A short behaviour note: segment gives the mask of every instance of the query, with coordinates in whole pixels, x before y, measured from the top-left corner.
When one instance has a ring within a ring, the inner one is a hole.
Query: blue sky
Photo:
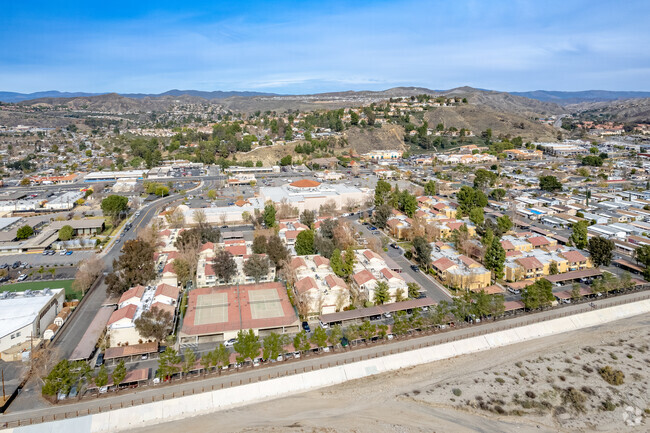
[[[463,0],[327,1],[175,1],[25,1],[5,2],[0,19],[0,90],[24,92],[47,90],[101,92],[105,91],[155,93],[173,89],[222,90],[249,90],[282,93],[303,93],[350,90],[378,90],[402,85],[446,89],[463,85],[509,91],[538,90],[650,90],[650,1],[522,1]]]

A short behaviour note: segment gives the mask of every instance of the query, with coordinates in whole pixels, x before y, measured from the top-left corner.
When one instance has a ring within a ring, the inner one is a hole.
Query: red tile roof
[[[305,179],[300,179],[302,180],[295,181],[291,183],[290,182],[290,186],[300,188],[313,188],[317,187],[322,184],[321,183],[313,180]]]
[[[116,322],[125,318],[131,319],[132,321],[134,317],[137,310],[137,306],[132,304],[131,304],[123,308],[117,310],[112,313],[109,320],[107,324],[109,326]]]
[[[561,255],[571,263],[586,262],[587,258],[578,251],[576,250],[572,250],[570,251],[566,251],[561,253]]]
[[[234,256],[236,257],[238,256],[242,257],[247,254],[247,249],[245,245],[229,245],[231,246],[226,246],[224,249],[229,252]]]
[[[375,259],[382,260],[383,260],[381,256],[374,252],[374,251],[367,249],[368,250],[364,250],[363,255],[369,260]]]
[[[454,266],[457,266],[457,264],[448,258],[444,257],[437,260],[432,263],[432,266],[441,271],[444,271]]]
[[[314,262],[318,267],[323,266],[329,266],[330,260],[322,256],[318,255],[317,255],[313,257]]]
[[[178,288],[168,284],[159,284],[155,292],[154,297],[160,295],[169,297],[173,299],[177,299],[178,298],[179,290]]]
[[[527,270],[534,269],[541,269],[544,267],[543,265],[537,258],[533,257],[523,257],[525,258],[520,258],[516,260],[519,264]]]
[[[314,278],[310,277],[305,277],[295,283],[295,287],[298,293],[302,294],[312,289],[318,289],[318,287]]]
[[[384,268],[380,271],[386,279],[389,280],[393,278],[396,278],[400,280],[405,280],[399,274],[387,268]]]
[[[507,251],[514,250],[515,248],[511,241],[507,240],[502,240],[501,243],[502,247]]]
[[[291,260],[291,267],[294,271],[299,268],[302,267],[306,267],[306,265],[305,260],[301,257],[293,257]]]
[[[341,278],[335,275],[329,274],[325,279],[326,285],[330,288],[336,287],[347,288],[345,281]]]
[[[550,242],[546,237],[542,236],[538,236],[534,237],[528,238],[528,242],[532,244],[533,246],[537,247],[547,245],[551,244],[550,243]]]
[[[370,281],[375,280],[375,278],[371,272],[366,269],[364,269],[364,270],[358,273],[353,275],[353,279],[357,285],[361,286],[362,285]]]
[[[143,286],[139,285],[137,286],[132,288],[123,293],[118,302],[118,304],[121,304],[126,301],[133,298],[140,298],[144,295],[145,287]]]

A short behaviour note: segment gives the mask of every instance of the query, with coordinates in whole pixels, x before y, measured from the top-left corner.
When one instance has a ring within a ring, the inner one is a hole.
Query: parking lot
[[[42,253],[29,253],[5,255],[0,256],[0,265],[5,263],[11,266],[14,263],[18,261],[25,263],[32,267],[38,267],[42,266],[46,267],[59,266],[75,266],[82,260],[92,257],[96,253],[93,251],[75,251],[70,255],[60,255],[59,251],[52,255],[42,255]]]

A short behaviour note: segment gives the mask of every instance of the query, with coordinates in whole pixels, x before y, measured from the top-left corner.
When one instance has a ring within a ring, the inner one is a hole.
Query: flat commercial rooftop
[[[26,296],[22,293],[18,294],[15,298],[0,299],[0,337],[3,337],[34,322],[43,307],[49,303],[53,296],[58,295],[62,289],[55,289],[46,295],[44,291],[38,291],[35,296]]]
[[[186,335],[205,335],[221,333],[228,331],[254,329],[267,329],[294,325],[298,322],[298,318],[288,298],[285,287],[279,282],[195,289],[189,293],[188,306],[181,332]]]

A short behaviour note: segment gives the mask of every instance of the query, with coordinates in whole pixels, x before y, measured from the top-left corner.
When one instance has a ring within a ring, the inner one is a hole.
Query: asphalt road
[[[62,255],[58,252],[53,255],[42,255],[42,253],[26,253],[0,256],[0,263],[6,263],[10,265],[17,261],[36,267],[45,266],[45,267],[58,266],[74,266],[79,262],[92,256],[96,253],[93,251],[75,251],[70,255]]]
[[[389,247],[385,254],[397,263],[402,269],[402,275],[407,282],[415,282],[420,285],[430,299],[439,302],[443,300],[451,302],[452,298],[442,285],[422,272],[411,269],[412,262],[408,261],[402,254],[402,250]],[[372,236],[388,238],[391,243],[393,241],[381,231],[379,236],[372,233],[368,227],[358,223],[357,215],[345,218],[353,223],[357,232],[362,232],[364,237],[368,238]]]

